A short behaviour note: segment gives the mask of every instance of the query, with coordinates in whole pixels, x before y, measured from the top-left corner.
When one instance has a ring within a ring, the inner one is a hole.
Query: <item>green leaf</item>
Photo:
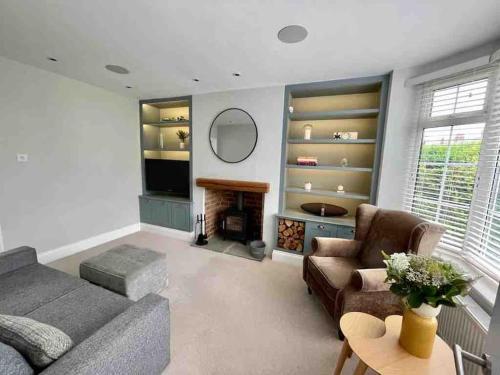
[[[408,295],[408,302],[409,306],[413,308],[417,308],[420,307],[424,300],[419,292],[415,292]]]
[[[431,296],[435,296],[437,292],[437,288],[434,286],[424,286],[422,289],[422,294],[427,297]]]

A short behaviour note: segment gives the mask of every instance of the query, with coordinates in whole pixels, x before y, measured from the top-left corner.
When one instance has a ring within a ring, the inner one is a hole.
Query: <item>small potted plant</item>
[[[464,296],[468,294],[475,279],[448,262],[428,257],[401,253],[396,253],[389,256],[383,252],[384,262],[387,266],[387,275],[386,282],[390,283],[390,290],[395,294],[401,297],[405,308],[399,342],[409,353],[422,358],[428,358],[432,353],[432,349],[437,328],[437,322],[436,317],[439,313],[442,305],[453,307],[457,306],[456,296]]]
[[[179,145],[180,149],[184,149],[185,147],[185,142],[189,137],[189,133],[181,129],[176,132],[176,134],[178,137],[180,141]]]

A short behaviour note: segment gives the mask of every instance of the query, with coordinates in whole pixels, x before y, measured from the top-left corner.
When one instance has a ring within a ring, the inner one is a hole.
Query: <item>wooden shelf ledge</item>
[[[196,184],[197,186],[206,188],[210,189],[221,190],[226,190],[248,192],[268,193],[270,189],[270,184],[263,182],[248,181],[234,180],[218,179],[208,178],[196,178]]]

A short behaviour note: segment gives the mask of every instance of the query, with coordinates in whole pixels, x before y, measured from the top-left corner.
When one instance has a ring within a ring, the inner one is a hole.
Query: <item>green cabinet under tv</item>
[[[155,195],[139,195],[140,211],[140,216],[141,222],[154,225],[191,232],[191,202],[186,199],[174,197]]]
[[[191,129],[192,103],[190,95],[184,97],[143,100],[139,101],[140,115],[140,131],[143,190],[139,197],[140,217],[142,223],[190,232],[193,228],[192,199],[192,154],[191,145],[192,133]],[[189,176],[185,173],[178,174],[180,169],[173,167],[178,164],[189,165]],[[188,137],[182,139],[178,138],[181,132]],[[179,186],[183,187],[182,191],[175,191]],[[182,177],[184,184],[177,183]],[[189,192],[184,187],[189,185]]]

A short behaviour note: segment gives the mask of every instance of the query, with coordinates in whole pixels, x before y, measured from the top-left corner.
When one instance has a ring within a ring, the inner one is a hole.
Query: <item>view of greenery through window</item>
[[[416,179],[412,209],[413,212],[424,218],[444,224],[447,228],[447,232],[443,239],[443,243],[460,250],[464,240],[473,192],[478,164],[484,123],[441,127],[424,129]]]

